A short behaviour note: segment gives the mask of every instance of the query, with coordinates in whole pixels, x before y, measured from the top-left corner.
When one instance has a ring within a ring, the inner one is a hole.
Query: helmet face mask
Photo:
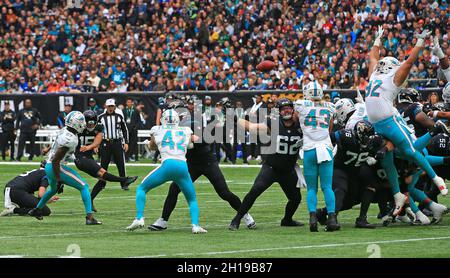
[[[335,103],[337,119],[339,125],[344,126],[346,123],[348,119],[349,114],[354,111],[356,110],[355,106],[352,100],[347,98],[344,98],[339,100]]]
[[[77,111],[72,111],[66,116],[65,121],[66,126],[73,129],[74,130],[78,133],[82,133],[85,129],[86,127],[86,123],[84,115],[81,112]]]
[[[416,89],[410,88],[406,89],[402,89],[399,94],[398,97],[398,103],[411,103],[420,102],[421,100],[421,96],[419,92]]]
[[[311,81],[305,86],[304,91],[304,98],[308,100],[322,100],[323,98],[323,91],[321,86],[315,81]]]
[[[173,109],[169,109],[165,111],[164,111],[161,117],[161,125],[164,126],[176,126],[179,124],[180,120],[178,113]]]
[[[367,147],[369,143],[370,139],[371,136],[375,135],[375,131],[373,125],[367,121],[363,120],[358,122],[357,122],[354,128],[354,131],[356,135],[357,139],[357,140],[363,149]]]
[[[283,120],[288,120],[292,119],[294,113],[294,109],[293,102],[290,100],[286,98],[282,98],[277,101],[277,107],[279,110],[279,114]]]
[[[386,74],[400,67],[400,63],[396,58],[392,57],[385,57],[378,61],[378,62],[375,69],[376,72],[382,74]]]
[[[86,124],[86,129],[91,132],[92,131],[94,130],[97,125],[98,121],[97,116],[95,112],[91,110],[88,110],[83,113],[83,114],[85,118]]]

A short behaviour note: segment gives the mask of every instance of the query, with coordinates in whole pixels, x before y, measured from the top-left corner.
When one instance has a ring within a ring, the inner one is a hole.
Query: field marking
[[[401,243],[410,242],[424,241],[437,240],[445,240],[450,239],[450,236],[446,236],[442,237],[421,238],[401,239],[395,240],[373,241],[360,242],[340,243],[330,244],[308,245],[296,246],[267,248],[251,249],[238,250],[220,251],[210,252],[188,253],[162,254],[151,255],[147,256],[131,257],[132,258],[143,258],[164,257],[187,256],[215,255],[233,254],[242,253],[260,252],[271,251],[289,250],[310,249],[322,248],[343,247],[362,245],[377,244]]]
[[[22,258],[25,256],[21,255],[0,255],[0,258]]]

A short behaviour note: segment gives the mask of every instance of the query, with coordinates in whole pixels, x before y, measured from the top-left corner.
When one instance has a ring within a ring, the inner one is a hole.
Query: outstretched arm
[[[424,46],[425,40],[431,33],[431,31],[424,30],[421,34],[417,35],[418,39],[416,44],[412,51],[411,52],[408,58],[400,67],[395,74],[393,82],[398,87],[402,85],[408,76],[410,71],[418,57],[419,53],[422,49]]]
[[[383,35],[384,31],[383,27],[381,26],[382,25],[378,26],[378,32],[377,30],[375,41],[369,54],[369,60],[370,58],[369,64],[368,77],[370,77],[375,67],[378,62],[379,58],[379,52],[381,43],[381,39]]]
[[[435,56],[437,56],[439,60],[440,66],[445,76],[447,82],[450,82],[450,67],[449,63],[448,58],[445,54],[441,48],[439,44],[439,37],[435,36],[433,41],[433,45],[432,52]]]
[[[259,132],[266,133],[268,129],[267,125],[262,123],[252,123],[244,119],[239,119],[237,123],[238,123],[239,126],[250,132],[255,133]]]

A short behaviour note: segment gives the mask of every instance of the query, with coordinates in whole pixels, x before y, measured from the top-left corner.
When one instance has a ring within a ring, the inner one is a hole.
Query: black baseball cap
[[[97,101],[93,98],[89,98],[88,102],[95,102]]]

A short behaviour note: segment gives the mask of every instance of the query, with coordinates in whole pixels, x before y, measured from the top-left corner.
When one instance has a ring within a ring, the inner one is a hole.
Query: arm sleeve
[[[20,120],[21,122],[22,115],[21,111],[19,111],[16,123],[16,129],[19,129],[20,125]]]

